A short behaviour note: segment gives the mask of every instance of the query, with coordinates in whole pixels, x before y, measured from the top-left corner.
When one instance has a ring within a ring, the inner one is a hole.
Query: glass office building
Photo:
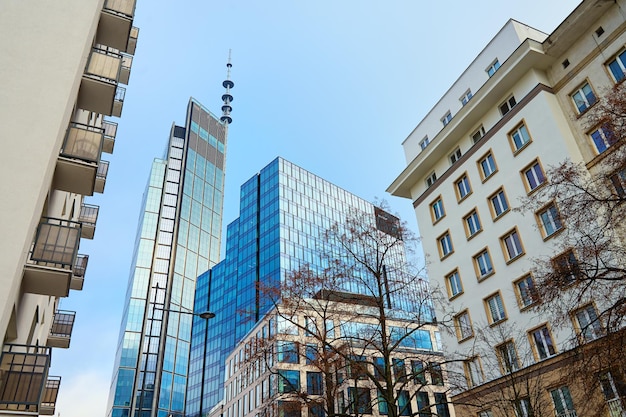
[[[192,98],[188,103],[185,127],[173,125],[164,158],[154,160],[141,212],[114,368],[107,417],[165,417],[184,415],[185,391],[187,382],[193,308],[197,276],[217,263],[220,257],[226,140],[228,120],[224,123]]]
[[[304,265],[321,268],[325,266],[325,260],[319,248],[330,243],[323,237],[332,224],[340,223],[355,211],[371,215],[372,223],[384,217],[399,220],[370,203],[307,171],[281,158],[277,158],[242,185],[240,196],[240,216],[227,227],[226,258],[210,270],[198,277],[195,304],[196,312],[210,310],[217,316],[211,321],[194,318],[192,337],[186,411],[188,417],[206,416],[222,399],[223,391],[225,358],[273,304],[263,302],[263,296],[258,290],[260,281],[266,286]],[[415,312],[423,307],[424,287],[415,286],[392,296],[391,307],[398,310]],[[346,283],[345,291],[370,295],[361,282]],[[395,256],[396,265],[405,265],[405,253],[399,251]]]

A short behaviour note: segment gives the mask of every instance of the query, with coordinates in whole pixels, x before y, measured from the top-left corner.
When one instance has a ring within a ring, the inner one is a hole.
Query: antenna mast
[[[226,90],[222,97],[223,103],[222,110],[223,114],[219,119],[227,125],[232,124],[232,118],[230,114],[232,110],[231,102],[233,101],[233,97],[230,93],[230,89],[234,87],[234,83],[230,79],[230,72],[232,67],[231,60],[231,51],[229,48],[229,54],[228,61],[226,65],[227,69],[227,75],[226,80],[223,81],[222,85]]]

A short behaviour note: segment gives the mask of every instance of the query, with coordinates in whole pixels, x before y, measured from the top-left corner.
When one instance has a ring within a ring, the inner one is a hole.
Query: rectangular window
[[[485,155],[482,159],[480,159],[478,163],[480,170],[481,177],[483,181],[487,179],[493,175],[497,170],[497,169],[493,155],[490,151],[489,153]]]
[[[419,143],[419,145],[421,149],[422,150],[426,149],[430,142],[428,136],[425,136]]]
[[[478,417],[493,417],[493,414],[491,410],[483,410],[478,413]]]
[[[373,360],[374,371],[374,375],[375,379],[381,381],[385,379],[385,375],[386,369],[384,359],[383,357],[374,357]]]
[[[348,387],[348,396],[350,404],[350,412],[354,414],[372,414],[371,398],[370,389],[368,388],[352,387]]]
[[[450,235],[448,231],[438,238],[439,247],[440,253],[440,257],[443,258],[447,256],[453,252],[453,248]]]
[[[473,143],[477,143],[485,134],[485,130],[483,126],[481,125],[471,136]]]
[[[621,170],[609,176],[609,180],[610,180],[613,186],[618,197],[622,199],[626,197],[626,170]]]
[[[433,218],[433,222],[437,222],[440,219],[445,216],[445,211],[441,197],[440,197],[432,203],[431,204],[431,213]]]
[[[468,195],[471,193],[471,187],[467,175],[463,175],[462,177],[455,182],[457,197],[459,201],[463,199]]]
[[[596,102],[596,98],[594,93],[589,84],[590,83],[585,83],[578,88],[575,92],[570,95],[577,109],[579,114],[584,112]]]
[[[549,330],[547,326],[544,325],[530,332],[529,333],[532,344],[535,350],[536,355],[538,360],[542,360],[553,356],[557,353]]]
[[[602,327],[595,308],[595,307],[591,304],[577,310],[573,314],[575,321],[575,326],[580,333],[580,335],[583,341],[588,342],[597,338],[601,335]]]
[[[514,283],[520,308],[525,308],[533,304],[538,301],[538,297],[537,293],[532,276],[529,274]]]
[[[298,364],[298,347],[297,342],[289,341],[277,341],[277,358],[278,362],[287,363],[291,363]]]
[[[489,297],[484,300],[487,312],[488,319],[490,324],[495,324],[506,319],[506,315],[502,299],[500,293],[497,293]]]
[[[411,416],[413,415],[411,407],[411,403],[410,399],[409,392],[404,390],[400,390],[402,391],[398,391],[398,396],[397,398],[399,414],[401,416]]]
[[[626,51],[623,51],[611,61],[607,65],[615,81],[615,82],[619,82],[623,80],[626,76]]]
[[[389,413],[389,407],[388,403],[384,397],[383,396],[381,391],[377,389],[378,399],[378,404],[379,414],[382,415],[388,415]]]
[[[503,189],[499,189],[496,193],[492,194],[489,198],[493,218],[495,219],[508,212],[509,208],[505,193]]]
[[[573,417],[577,415],[572,400],[569,389],[566,385],[561,387],[550,391],[550,392],[555,409],[557,417]]]
[[[362,379],[366,378],[367,374],[367,366],[366,357],[359,355],[351,355],[348,359],[348,364],[347,368],[348,373],[348,377],[354,379]]]
[[[515,345],[512,340],[504,343],[496,347],[496,351],[500,364],[502,370],[506,373],[510,373],[519,369],[520,366]]]
[[[300,390],[300,378],[299,371],[295,370],[278,370],[278,393],[286,393],[295,392]]]
[[[600,385],[604,396],[609,406],[609,413],[611,417],[623,417],[624,407],[620,398],[626,398],[626,384],[618,376],[618,374],[608,371],[599,374]]]
[[[557,283],[561,285],[568,285],[574,282],[580,274],[579,264],[577,258],[572,250],[569,250],[564,253],[552,259],[552,268],[554,272],[552,279]]]
[[[306,350],[305,354],[306,358],[306,364],[308,365],[313,364],[317,361],[319,356],[318,353],[318,347],[316,344],[312,344],[308,343],[307,345],[306,343]]]
[[[322,372],[306,372],[307,386],[307,394],[312,395],[321,395],[323,391],[322,388]]]
[[[434,393],[435,404],[436,412],[437,417],[450,417],[450,413],[449,411],[447,398],[445,393]]]
[[[486,70],[487,73],[489,77],[492,77],[499,68],[500,66],[499,60],[497,58]]]
[[[429,364],[429,368],[431,379],[432,386],[433,385],[443,386],[444,384],[443,374],[442,371],[441,364],[436,362],[430,362]]]
[[[591,138],[595,148],[598,154],[600,154],[607,150],[610,146],[616,142],[616,139],[614,134],[608,126],[605,125],[598,128],[589,134]]]
[[[278,401],[278,417],[302,417],[301,410],[301,404],[296,401]],[[243,415],[243,413],[239,412],[240,413],[234,412],[233,416]]]
[[[529,133],[525,125],[521,124],[508,135],[512,145],[514,152],[517,152],[526,146],[531,140]]]
[[[397,358],[392,358],[392,366],[394,375],[396,379],[396,381],[401,382],[405,382],[406,380],[406,369],[404,360]]]
[[[454,317],[455,325],[457,332],[457,337],[459,341],[467,339],[473,336],[473,330],[469,314],[470,313],[466,310]]]
[[[460,276],[457,269],[451,273],[446,276],[446,280],[449,297],[450,298],[454,297],[462,293],[463,289]]]
[[[534,417],[535,414],[532,409],[529,397],[524,397],[514,401],[514,405],[515,413],[516,417]]]
[[[551,236],[558,231],[563,227],[561,222],[559,213],[554,203],[552,203],[547,206],[537,213],[537,218],[539,219],[541,231],[544,238],[550,237]]]
[[[427,383],[426,379],[424,366],[424,362],[417,360],[411,360],[411,368],[413,379],[416,384],[422,385],[426,385]]]
[[[464,365],[466,376],[467,382],[469,387],[473,387],[482,384],[484,381],[484,377],[479,357],[475,357],[464,361]]]
[[[522,171],[527,191],[529,192],[534,190],[547,181],[540,164],[536,159],[531,165],[527,167]]]
[[[425,179],[427,187],[430,187],[436,182],[437,178],[436,174],[437,173],[433,172]]]
[[[450,164],[452,165],[458,161],[461,158],[462,154],[460,148],[457,147],[449,156]]]
[[[432,415],[430,411],[430,402],[428,392],[418,391],[416,394],[418,413],[417,417],[431,417]]]
[[[464,219],[464,223],[466,232],[468,238],[472,237],[476,234],[482,230],[480,220],[477,212],[475,209],[467,215]]]
[[[474,256],[474,263],[478,278],[480,279],[484,278],[493,273],[493,268],[491,259],[489,253],[487,249]]]
[[[501,238],[501,244],[502,244],[507,261],[511,261],[524,254],[523,247],[517,231],[515,229],[509,233]]]
[[[502,116],[506,115],[516,104],[516,100],[514,96],[511,95],[507,100],[500,104],[499,109],[501,113]]]
[[[441,121],[444,127],[452,120],[452,116],[450,111],[447,111],[445,115],[441,118]]]
[[[471,91],[472,90],[468,89],[459,100],[461,101],[463,107],[464,106],[465,106],[473,96]]]

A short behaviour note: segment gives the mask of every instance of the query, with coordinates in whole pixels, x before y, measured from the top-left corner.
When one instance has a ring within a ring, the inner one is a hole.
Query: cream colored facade
[[[588,84],[596,98],[616,82],[607,66],[626,46],[626,4],[622,1],[584,0],[552,34],[545,34],[510,19],[403,143],[408,165],[388,189],[392,194],[412,199],[429,264],[430,282],[441,290],[442,300],[438,307],[439,320],[451,319],[456,329],[444,336],[444,350],[448,356],[466,358],[463,368],[456,368],[467,390],[508,374],[503,367],[502,353],[511,348],[522,368],[556,357],[570,349],[576,326],[553,326],[549,318],[539,315],[529,307],[534,302],[523,289],[532,278],[533,259],[558,254],[559,227],[544,223],[538,215],[519,204],[546,180],[547,169],[567,159],[592,166],[602,152],[594,143],[572,96]],[[551,413],[570,417],[577,414],[563,414],[553,407]],[[479,410],[465,411],[461,415],[478,415]]]
[[[94,238],[98,207],[88,204],[87,197],[104,191],[108,162],[102,159],[102,152],[112,153],[117,125],[107,116],[120,116],[125,91],[121,84],[127,85],[138,32],[132,25],[136,0],[71,0],[60,2],[19,1],[9,0],[0,4],[0,51],[4,60],[0,70],[0,115],[3,149],[0,155],[0,232],[3,237],[0,243],[0,415],[23,415],[52,414],[61,378],[48,375],[52,347],[69,347],[75,312],[64,312],[57,309],[59,299],[82,289],[88,256],[79,254],[80,240]]]
[[[362,305],[356,300],[368,297],[356,295],[350,303],[331,302],[327,305],[305,302],[298,305],[317,306],[314,311],[299,307],[294,315],[294,306],[283,310],[280,304],[265,316],[238,345],[226,360],[225,396],[222,402],[212,410],[210,416],[233,417],[311,417],[329,414],[324,411],[313,411],[311,404],[324,403],[328,397],[327,385],[321,368],[332,362],[327,358],[319,358],[323,343],[329,344],[339,351],[347,344],[344,356],[357,355],[362,358],[361,366],[370,374],[376,374],[375,359],[382,354],[378,349],[361,345],[357,340],[367,339],[369,330],[380,329],[382,321],[377,318],[377,307]],[[410,320],[395,318],[390,314],[384,321],[388,331],[410,328],[414,331],[413,335],[424,343],[422,347],[398,345],[391,348],[394,361],[393,372],[397,390],[406,391],[410,405],[403,415],[418,416],[435,414],[443,417],[456,417],[449,400],[450,388],[447,382],[447,374],[439,341],[439,332],[435,323],[419,326]],[[376,387],[370,378],[355,376],[340,354],[334,360],[334,389],[330,389],[336,397],[335,415],[362,415],[385,416],[377,396]],[[352,395],[349,391],[357,388],[367,393],[368,401],[359,405],[369,410],[364,412],[355,404],[351,403]],[[399,368],[409,382],[402,382],[396,372]],[[295,376],[295,380],[287,380]]]

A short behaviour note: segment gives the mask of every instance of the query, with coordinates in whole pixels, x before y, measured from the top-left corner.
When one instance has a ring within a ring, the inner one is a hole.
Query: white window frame
[[[470,313],[466,310],[456,316],[455,319],[456,324],[458,327],[458,334],[459,340],[464,340],[473,337],[473,328],[469,314]]]
[[[462,106],[464,106],[470,101],[473,96],[471,89],[468,89],[463,95],[463,96],[459,98],[459,100],[462,104]]]
[[[436,172],[433,171],[430,175],[429,174],[425,180],[427,188],[430,188],[437,180]]]
[[[453,165],[461,158],[462,154],[460,147],[457,147],[449,156],[449,160],[451,165]]]
[[[539,327],[534,329],[529,332],[530,337],[536,352],[537,357],[540,361],[557,355],[555,343],[550,332],[546,324]],[[541,354],[540,345],[543,349],[544,355]],[[550,352],[550,348],[552,348],[552,352]]]
[[[452,119],[452,115],[450,111],[451,110],[448,110],[441,119],[440,119],[444,127],[448,125]]]
[[[524,253],[524,249],[517,229],[514,229],[502,237],[501,236],[501,240],[504,250],[507,261],[511,261],[523,255]]]
[[[518,152],[522,149],[532,141],[530,134],[527,127],[526,127],[525,123],[521,123],[523,124],[518,125],[514,130],[509,133],[509,135],[514,152]]]
[[[500,361],[501,368],[503,369],[505,373],[510,373],[520,369],[520,365],[515,344],[513,340],[508,340],[501,344],[496,347],[498,357]]]
[[[494,218],[498,218],[503,215],[509,211],[509,207],[507,199],[503,189],[501,188],[495,193],[490,196],[489,199],[493,212]]]
[[[431,204],[431,210],[433,214],[433,218],[434,222],[436,222],[445,216],[445,209],[443,205],[443,201],[441,197],[439,197],[432,203]]]
[[[488,250],[485,249],[473,257],[475,265],[478,278],[481,279],[488,276],[493,273],[494,270],[492,261]],[[483,274],[483,270],[485,271]]]
[[[455,182],[455,185],[459,201],[462,200],[469,195],[472,191],[468,176],[465,174]]]
[[[532,164],[523,169],[523,175],[528,192],[533,191],[543,185],[547,180],[540,163],[539,160],[535,160]]]
[[[583,341],[588,342],[596,339],[601,336],[602,327],[595,308],[591,303],[573,312],[573,316]]]
[[[430,143],[429,137],[427,136],[425,136],[419,143],[421,150],[425,150],[426,148]]]
[[[504,116],[507,114],[516,106],[517,102],[514,96],[515,95],[510,95],[507,99],[498,106],[498,108],[502,116]]]
[[[499,60],[496,58],[489,66],[485,71],[486,71],[489,77],[492,77],[499,68],[500,66]]]
[[[492,152],[489,152],[481,158],[478,163],[479,165],[482,178],[485,180],[489,178],[497,172],[497,166],[495,162],[495,159]]]
[[[623,50],[610,61],[606,65],[613,79],[617,84],[626,78],[626,50]],[[612,63],[616,63],[621,73],[621,77],[618,77],[613,71],[611,67]]]
[[[525,308],[530,306],[536,303],[537,299],[534,281],[531,274],[528,274],[523,277],[514,283],[518,296],[519,303],[521,308]]]
[[[467,375],[467,381],[469,386],[472,387],[482,384],[485,380],[482,368],[479,357],[477,356],[470,359],[464,361],[466,369]]]
[[[611,132],[609,128],[604,126],[599,126],[598,128],[589,133],[589,137],[592,143],[597,154],[602,154],[614,144],[616,140],[612,140],[613,132]]]
[[[482,228],[478,214],[476,210],[471,211],[464,219],[468,236],[468,238],[472,237],[478,233],[482,231]]]
[[[550,393],[555,410],[555,415],[558,417],[573,417],[577,416],[569,388],[567,386],[563,386],[549,391]],[[568,402],[570,403],[568,406]]]
[[[474,144],[478,142],[485,134],[485,130],[483,126],[481,125],[479,128],[472,133],[471,137]]]
[[[559,231],[563,229],[563,225],[561,221],[560,216],[555,204],[552,203],[540,210],[537,214],[540,224],[545,239],[553,235]]]
[[[578,113],[581,114],[588,110],[589,108],[597,102],[597,98],[591,86],[588,82],[586,82],[579,86],[570,96]]]
[[[440,251],[441,257],[442,258],[447,256],[453,252],[453,247],[450,234],[449,232],[446,232],[438,238],[439,247]]]
[[[487,310],[490,324],[496,324],[506,320],[507,317],[506,312],[502,298],[500,292],[498,292],[484,299]]]
[[[446,276],[446,279],[449,291],[450,297],[451,298],[463,293],[463,288],[459,272],[456,270]]]

